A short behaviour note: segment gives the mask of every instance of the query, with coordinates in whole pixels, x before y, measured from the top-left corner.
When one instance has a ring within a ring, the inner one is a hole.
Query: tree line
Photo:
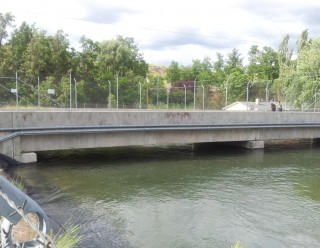
[[[309,39],[308,30],[304,30],[296,43],[295,53],[289,46],[289,34],[283,38],[277,51],[267,45],[261,48],[255,44],[248,50],[248,63],[244,65],[243,58],[239,50],[235,48],[225,57],[220,53],[216,53],[215,60],[209,57],[193,60],[191,65],[183,66],[173,60],[164,73],[159,75],[149,70],[148,64],[145,60],[133,38],[118,36],[114,39],[98,42],[84,36],[81,37],[79,43],[81,48],[79,51],[70,46],[69,36],[61,30],[50,36],[46,31],[24,22],[18,27],[14,27],[14,16],[10,13],[0,14],[0,102],[9,101],[14,102],[14,95],[8,90],[16,87],[14,77],[17,73],[20,80],[18,93],[21,102],[37,105],[40,101],[42,106],[48,106],[53,101],[63,106],[69,106],[70,95],[71,91],[77,90],[73,97],[77,97],[78,103],[110,103],[114,108],[118,103],[120,107],[141,107],[141,103],[146,106],[146,102],[152,106],[164,104],[168,104],[170,95],[170,101],[181,105],[186,104],[191,105],[195,102],[194,95],[198,106],[205,94],[207,107],[219,109],[227,103],[238,101],[244,101],[247,93],[246,85],[250,82],[250,100],[257,98],[265,100],[276,100],[289,102],[293,105],[306,109],[315,108],[318,102],[320,58],[320,38]],[[54,89],[56,93],[52,96],[48,96],[47,89]]]

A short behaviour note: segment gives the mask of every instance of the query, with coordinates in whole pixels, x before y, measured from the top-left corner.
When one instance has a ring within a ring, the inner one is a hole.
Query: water
[[[305,142],[285,146],[273,145],[263,150],[250,151],[241,149],[220,148],[216,146],[194,147],[190,146],[150,148],[123,148],[86,152],[47,154],[41,154],[39,164],[17,167],[13,170],[28,184],[33,198],[39,203],[52,218],[61,223],[80,223],[83,236],[81,247],[152,247],[156,248],[177,247],[229,247],[239,241],[244,248],[251,247],[318,247],[320,243],[320,147]],[[53,227],[57,229],[57,224],[53,223]]]

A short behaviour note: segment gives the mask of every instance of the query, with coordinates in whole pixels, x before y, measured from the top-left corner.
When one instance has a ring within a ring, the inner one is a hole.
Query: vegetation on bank
[[[193,60],[191,65],[181,65],[173,60],[169,67],[156,67],[148,64],[144,59],[133,38],[118,36],[114,39],[102,41],[95,41],[82,35],[79,42],[81,48],[79,52],[71,46],[67,35],[61,29],[53,35],[46,34],[47,32],[25,22],[18,27],[14,27],[14,17],[11,13],[0,14],[0,102],[15,105],[15,94],[10,93],[10,89],[15,89],[15,77],[17,71],[19,80],[19,102],[24,105],[59,106],[69,107],[71,94],[73,107],[76,103],[82,107],[106,107],[133,108],[159,106],[167,107],[168,91],[170,95],[170,103],[183,107],[185,102],[192,107],[196,91],[196,101],[200,103],[205,91],[206,103],[211,108],[220,109],[225,103],[225,94],[228,90],[228,103],[246,100],[247,82],[250,81],[250,100],[257,98],[290,102],[294,106],[306,109],[313,107],[318,107],[320,44],[320,38],[309,38],[307,30],[303,31],[296,43],[295,49],[291,49],[289,45],[290,36],[286,35],[282,40],[277,50],[268,46],[260,47],[254,44],[249,50],[247,56],[248,63],[244,66],[243,57],[235,47],[225,58],[219,51],[212,51],[216,56]],[[48,94],[47,89],[54,89],[54,95]],[[186,86],[185,81],[194,82]],[[14,32],[9,33],[10,27]],[[40,86],[38,95],[38,81]],[[142,104],[140,107],[140,96]]]
[[[72,248],[77,247],[78,243],[81,241],[82,237],[79,233],[80,226],[78,225],[70,225],[67,230],[60,235],[60,234],[55,235],[54,238],[56,245],[57,248]]]

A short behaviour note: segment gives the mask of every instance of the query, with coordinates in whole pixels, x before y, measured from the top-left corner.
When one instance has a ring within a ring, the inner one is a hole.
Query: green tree
[[[74,69],[71,66],[71,61],[72,57],[71,56],[68,37],[62,30],[58,30],[54,36],[50,36],[48,37],[50,42],[51,54],[49,69],[50,74],[55,76],[56,80],[57,81],[61,81],[60,80],[70,69]]]
[[[253,97],[265,99],[265,89],[268,84],[268,89],[272,88],[272,83],[274,79],[278,78],[279,74],[279,69],[278,56],[277,52],[270,47],[265,46],[261,51],[257,45],[251,47],[248,54],[249,56],[249,63],[247,67],[247,72],[250,79],[252,83],[251,92]],[[270,92],[269,94],[269,100],[270,98]]]
[[[249,79],[244,69],[242,56],[237,49],[233,49],[231,53],[228,54],[228,57],[225,63],[224,70],[225,73],[229,79],[228,86],[228,101],[230,102],[239,101],[243,101],[245,100],[246,92],[246,86],[247,82]]]
[[[172,61],[170,65],[167,69],[166,73],[167,75],[167,80],[171,83],[173,83],[180,80],[181,76],[180,73],[181,75],[180,68],[178,62]]]
[[[249,52],[248,51],[249,59],[248,57],[249,63],[247,67],[247,71],[251,78],[251,79],[255,80],[259,78],[260,68],[260,59],[261,53],[257,45],[253,45],[252,47],[251,45]]]
[[[125,76],[127,72],[132,71],[136,75],[144,76],[145,77],[148,70],[148,67],[142,56],[139,52],[137,46],[134,42],[133,38],[124,38],[121,36],[117,36],[117,39],[113,40],[105,41],[99,43],[99,53],[97,57],[97,65],[100,71],[110,72],[114,74],[119,71],[121,76]]]
[[[297,49],[298,55],[299,55],[303,48],[307,45],[308,45],[309,42],[308,37],[308,29],[306,29],[301,33],[300,37],[297,42]]]
[[[202,83],[204,85],[208,85],[213,83],[213,68],[211,59],[209,57],[205,57],[202,61],[198,60],[194,60],[192,66],[193,76],[194,78],[197,77],[197,81]]]
[[[52,52],[50,49],[50,43],[44,31],[40,31],[35,34],[27,45],[26,50],[23,55],[23,59],[24,63],[22,65],[23,71],[25,72],[25,76],[33,80],[39,76],[44,77],[49,74],[48,68],[50,68],[50,63],[49,63],[52,58]]]
[[[216,53],[217,60],[213,63],[213,79],[215,83],[216,86],[220,88],[225,90],[225,84],[227,80],[227,76],[225,70],[225,64],[224,59],[222,54],[218,53]]]
[[[231,53],[228,54],[228,57],[225,63],[225,70],[227,74],[231,74],[234,69],[243,69],[243,60],[242,56],[239,51],[239,50],[234,48]]]
[[[76,73],[86,82],[90,82],[94,80],[95,76],[97,70],[95,64],[97,60],[97,56],[99,52],[99,47],[98,42],[94,42],[94,41],[84,36],[82,36],[80,40],[80,43],[82,50],[79,54],[79,58],[78,69]]]
[[[34,36],[37,32],[36,27],[35,29],[34,25],[30,26],[25,22],[23,22],[19,28],[14,30],[14,31],[10,40],[9,41],[10,46],[11,44],[13,59],[13,69],[12,74],[14,74],[16,70],[17,71],[22,68],[22,66],[25,62],[25,57],[24,55],[28,47],[28,45],[31,41]]]
[[[291,96],[287,96],[295,99],[295,105],[301,106],[305,109],[308,108],[313,107],[315,103],[316,97],[319,91],[320,73],[320,38],[316,38],[306,43],[304,47],[300,49],[299,56],[297,60],[296,71],[292,76],[294,77],[293,84],[290,89]]]
[[[192,68],[189,66],[183,66],[181,67],[180,68],[180,79],[183,80],[187,80],[192,79],[192,80],[196,77],[193,75]]]
[[[289,35],[286,35],[283,39],[279,46],[278,54],[279,72],[279,76],[277,80],[275,80],[275,82],[273,86],[273,91],[277,92],[276,93],[276,98],[279,100],[284,100],[289,93],[288,94],[289,89],[291,90],[292,88],[292,84],[294,79],[295,63],[292,59],[293,50],[288,48],[289,40]]]
[[[6,13],[4,14],[0,13],[0,49],[3,44],[3,42],[8,36],[8,32],[7,28],[13,26],[14,16],[10,13]]]

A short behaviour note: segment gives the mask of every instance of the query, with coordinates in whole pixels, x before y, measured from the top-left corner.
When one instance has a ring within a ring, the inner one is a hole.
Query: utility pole
[[[111,107],[111,84],[110,80],[108,80],[109,86],[109,93],[108,100],[109,110]]]
[[[69,108],[71,111],[72,107],[72,71],[70,68],[70,73],[69,88],[70,88],[69,91],[70,91],[69,94],[70,100],[70,104]]]
[[[185,95],[184,93],[185,97],[184,102],[185,108],[186,110],[186,86],[187,85],[183,84],[184,88],[184,91]]]
[[[18,88],[18,74],[16,70],[16,107],[18,110],[19,103]]]
[[[226,90],[225,103],[225,107],[227,107],[228,103],[228,83],[231,76],[231,74],[230,74],[226,82]]]
[[[202,95],[202,99],[203,111],[204,109],[204,86],[202,84],[202,90],[203,90]]]
[[[38,108],[40,108],[40,84],[39,75],[38,78]]]
[[[75,108],[77,108],[77,82],[75,78],[74,77],[75,87]]]
[[[148,88],[149,80],[150,79],[146,78],[146,109],[150,108],[149,107],[149,103]]]
[[[196,108],[196,84],[197,76],[194,81],[194,111]]]
[[[157,107],[158,109],[159,101],[159,77],[158,75],[157,82]]]
[[[118,71],[117,78],[116,83],[117,81],[117,94],[116,92],[117,96],[117,109],[118,111],[119,103],[119,72],[121,71]]]
[[[141,84],[139,81],[139,101],[140,99],[139,104],[139,109],[141,109],[142,105],[141,107],[142,103],[141,98],[142,91]]]
[[[248,112],[248,107],[249,93],[249,89],[250,79],[247,83],[247,97],[246,101],[247,100],[246,105],[246,109]]]

